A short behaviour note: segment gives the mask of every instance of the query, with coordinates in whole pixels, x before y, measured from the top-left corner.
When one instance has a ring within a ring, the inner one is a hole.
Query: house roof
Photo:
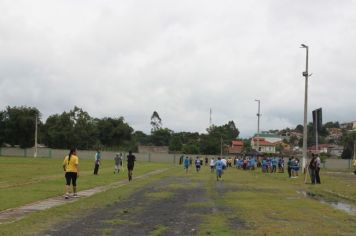
[[[269,133],[263,133],[263,132],[259,134],[259,137],[266,138],[282,138],[280,136],[275,134]],[[257,137],[257,134],[255,134],[254,137]]]
[[[272,143],[268,141],[263,138],[259,138],[259,144],[261,146],[274,146],[274,143]],[[254,144],[255,142],[256,144],[258,139],[257,138],[254,138],[253,140]]]
[[[243,146],[244,145],[243,141],[235,140],[232,141],[232,146]]]

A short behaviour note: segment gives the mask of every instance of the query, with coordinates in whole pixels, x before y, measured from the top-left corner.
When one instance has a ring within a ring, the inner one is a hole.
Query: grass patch
[[[161,192],[154,192],[146,193],[145,196],[149,197],[147,198],[160,199],[165,199],[170,198],[172,197],[174,193],[173,192],[163,191]]]
[[[157,225],[153,228],[155,229],[151,232],[150,233],[149,235],[152,236],[159,236],[163,234],[167,228],[166,226],[162,225]]]

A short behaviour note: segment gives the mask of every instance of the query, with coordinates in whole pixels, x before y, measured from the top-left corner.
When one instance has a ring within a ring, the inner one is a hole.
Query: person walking
[[[196,172],[199,172],[201,167],[201,162],[198,156],[197,155],[195,162]]]
[[[115,164],[114,175],[117,171],[118,174],[122,166],[122,153],[117,153],[114,159]]]
[[[94,173],[92,174],[97,175],[98,175],[99,166],[101,165],[101,153],[99,149],[98,149],[95,155],[95,160]]]
[[[222,160],[221,161],[221,157],[218,157],[218,159],[215,163],[216,174],[217,176],[217,181],[219,181],[219,179],[222,179],[223,169],[224,164]]]
[[[321,160],[318,154],[316,157],[316,164],[315,175],[315,179],[317,184],[321,184],[320,176],[320,172]]]
[[[184,168],[186,171],[186,173],[188,173],[188,169],[190,164],[190,159],[189,161],[188,157],[187,155],[184,161]]]
[[[213,156],[210,161],[211,174],[212,173],[214,172],[215,165],[215,161]]]
[[[76,182],[78,177],[79,177],[79,160],[76,153],[76,148],[75,150],[74,148],[70,150],[69,155],[64,158],[63,165],[63,169],[65,172],[65,178],[66,182],[65,189],[66,193],[65,194],[65,199],[68,199],[70,195],[70,186],[72,183],[73,191],[73,197],[77,197],[77,186]]]
[[[128,177],[129,181],[133,180],[132,179],[133,172],[134,166],[134,162],[136,161],[136,157],[133,155],[131,150],[130,149],[129,154],[127,157],[127,161]]]

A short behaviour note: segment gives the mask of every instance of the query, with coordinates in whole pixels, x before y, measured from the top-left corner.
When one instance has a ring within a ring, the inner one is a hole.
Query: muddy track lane
[[[82,219],[56,227],[42,235],[87,235],[148,235],[152,234],[167,235],[197,235],[199,226],[202,222],[203,216],[207,214],[211,214],[217,211],[215,207],[203,205],[210,200],[206,190],[201,182],[192,182],[191,178],[183,177],[175,177],[173,176],[153,182],[141,189],[133,193],[128,199],[120,200],[101,210],[96,210]]]

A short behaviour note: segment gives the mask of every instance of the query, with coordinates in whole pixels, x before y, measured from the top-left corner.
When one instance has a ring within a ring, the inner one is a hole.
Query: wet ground
[[[99,235],[198,235],[197,229],[202,222],[203,216],[216,213],[222,211],[226,212],[226,209],[220,209],[209,203],[214,202],[211,196],[206,192],[206,188],[199,182],[192,183],[190,179],[185,177],[169,177],[152,183],[137,191],[127,199],[118,201],[103,209],[95,211],[83,218],[73,222],[58,226],[42,235]],[[232,228],[238,227],[244,223],[235,217],[231,223]],[[219,196],[223,195],[225,191],[223,183],[218,185],[217,191]]]

